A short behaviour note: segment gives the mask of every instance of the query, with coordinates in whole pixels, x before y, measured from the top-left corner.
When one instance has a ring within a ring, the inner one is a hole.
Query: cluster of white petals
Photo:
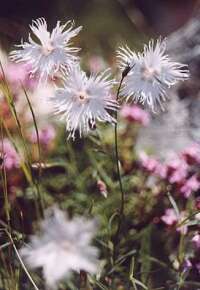
[[[33,34],[38,39],[37,43],[29,34],[29,41],[17,46],[19,49],[11,52],[10,58],[17,62],[24,62],[30,66],[31,73],[39,76],[39,81],[47,81],[48,78],[56,76],[58,72],[62,72],[62,76],[64,80],[64,86],[55,89],[55,94],[50,98],[55,113],[60,115],[61,120],[65,122],[69,138],[75,139],[76,132],[79,132],[79,137],[83,136],[96,127],[96,121],[115,123],[116,121],[114,112],[119,108],[117,101],[112,96],[111,91],[114,81],[110,79],[110,74],[107,70],[99,74],[93,74],[88,77],[81,69],[76,54],[80,49],[71,47],[70,40],[78,34],[82,27],[73,28],[73,22],[69,21],[62,26],[58,20],[56,27],[50,33],[47,29],[47,23],[43,17],[33,21],[30,27]],[[155,42],[151,40],[142,53],[136,53],[126,46],[119,49],[117,53],[119,67],[122,71],[123,83],[121,91],[121,95],[126,98],[146,105],[154,112],[159,105],[163,110],[163,104],[167,97],[167,93],[168,89],[179,81],[187,79],[189,75],[188,69],[185,65],[172,61],[166,53],[166,40],[161,41],[160,39]]]
[[[111,91],[114,81],[110,79],[110,74],[107,70],[99,74],[93,74],[88,77],[85,72],[82,71],[78,65],[71,68],[64,80],[64,88],[57,88],[55,95],[51,99],[55,112],[60,115],[61,119],[66,123],[66,129],[69,133],[69,137],[75,138],[75,132],[78,131],[80,136],[87,134],[92,129],[96,127],[96,121],[115,123],[116,121],[114,117],[108,111],[116,111],[118,108],[118,102],[111,96]]]
[[[16,62],[21,62],[25,63],[30,66],[30,73],[33,75],[37,75],[41,81],[46,81],[49,77],[53,77],[59,72],[65,70],[76,61],[78,60],[76,54],[80,49],[71,46],[70,40],[78,34],[82,27],[74,28],[74,23],[70,21],[63,25],[58,21],[56,26],[51,33],[47,30],[47,24],[44,18],[40,18],[32,21],[32,25],[30,27],[36,41],[29,35],[29,42],[23,42],[19,45],[15,45],[19,48],[11,52],[10,55],[10,59]]]
[[[53,207],[45,212],[45,218],[41,225],[41,233],[37,236],[32,236],[30,244],[20,250],[21,255],[28,267],[33,268],[42,267],[44,277],[48,287],[55,288],[58,286],[58,282],[65,278],[69,278],[72,271],[80,272],[80,270],[93,274],[97,271],[98,262],[97,261],[98,252],[97,248],[91,245],[92,238],[96,232],[96,222],[93,220],[87,220],[84,218],[79,218],[77,217],[69,220],[63,211],[56,207]]]
[[[166,53],[166,41],[157,40],[157,42],[151,41],[144,48],[143,53],[136,54],[127,47],[121,47],[117,53],[119,62],[119,66],[122,71],[128,68],[127,72],[128,72],[127,76],[125,77],[121,93],[128,99],[131,98],[134,102],[139,102],[150,107],[154,112],[157,106],[159,106],[163,109],[163,103],[166,99],[166,94],[168,89],[179,81],[187,79],[189,77],[189,73],[185,65],[172,61]]]

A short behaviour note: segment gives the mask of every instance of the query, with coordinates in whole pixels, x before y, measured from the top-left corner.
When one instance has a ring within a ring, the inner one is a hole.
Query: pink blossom
[[[0,142],[0,149],[4,164],[6,169],[9,170],[19,167],[20,161],[19,157],[15,149],[11,143],[7,138],[4,138],[3,141]]]
[[[190,260],[187,258],[184,260],[183,267],[184,272],[190,270],[192,268],[192,264]]]
[[[190,165],[195,164],[195,163],[200,164],[200,145],[196,143],[193,144],[189,147],[184,150],[182,154],[182,155],[186,162]]]
[[[187,198],[193,193],[191,192],[193,192],[197,191],[200,187],[200,183],[198,179],[197,178],[196,174],[194,175],[188,179],[187,179],[183,185],[180,189],[181,193],[183,193],[184,197]]]
[[[195,266],[199,273],[200,273],[200,263],[197,263]]]
[[[175,157],[176,158],[167,163],[167,167],[168,177],[169,182],[173,184],[174,183],[180,183],[184,181],[187,176],[188,172],[188,166],[186,162],[182,159]]]
[[[106,198],[107,198],[108,192],[107,191],[107,187],[105,183],[101,180],[98,180],[97,182],[97,186],[101,194]]]
[[[200,248],[200,234],[195,234],[193,238],[192,239],[193,244],[194,243],[197,248]]]
[[[165,214],[161,217],[161,219],[166,225],[171,226],[175,224],[178,224],[182,222],[186,218],[185,213],[186,212],[181,212],[178,216],[173,208],[169,208],[165,210]],[[176,230],[184,235],[187,233],[187,225],[184,224],[180,226],[177,226]]]
[[[159,163],[156,159],[149,157],[145,152],[141,152],[139,157],[142,164],[143,168],[152,173],[154,172]]]
[[[165,210],[165,214],[161,217],[161,220],[166,224],[170,226],[171,226],[177,222],[178,220],[178,218],[176,214],[174,209],[169,208]]]
[[[104,61],[102,57],[94,55],[95,56],[90,57],[88,61],[89,70],[94,73],[97,73],[105,69],[106,67],[105,61]]]
[[[39,138],[40,144],[42,144],[46,146],[54,139],[56,135],[55,128],[52,126],[50,125],[46,127],[41,129],[40,131],[39,129]],[[31,142],[36,143],[37,143],[37,138],[36,131],[34,130],[31,135],[30,138]]]
[[[160,178],[165,179],[167,175],[167,168],[164,164],[158,163],[158,164],[155,170],[155,174],[160,177]]]
[[[5,68],[5,74],[8,81],[11,85],[16,86],[21,86],[20,81],[24,86],[24,84],[28,77],[28,74],[25,66],[20,64],[9,63]]]
[[[121,114],[124,118],[125,118],[130,122],[136,122],[144,126],[146,126],[148,125],[150,120],[149,118],[149,114],[141,108],[139,106],[135,105],[129,106],[130,105],[125,105],[122,107]]]
[[[148,156],[145,152],[141,152],[139,157],[143,168],[149,172],[156,175],[157,176],[162,177],[160,178],[165,178],[166,176],[166,167],[165,165],[160,163],[159,161],[154,158]]]

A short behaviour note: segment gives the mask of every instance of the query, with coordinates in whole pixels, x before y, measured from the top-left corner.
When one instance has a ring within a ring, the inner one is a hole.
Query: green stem
[[[33,286],[35,290],[39,290],[39,289],[35,283],[33,279],[29,273],[23,261],[22,260],[20,255],[16,247],[12,237],[10,233],[5,229],[4,230],[6,233],[12,244],[13,248],[20,263],[22,267],[28,278]]]
[[[7,179],[7,175],[4,160],[4,151],[3,127],[3,123],[0,115],[0,125],[1,141],[2,154],[3,154],[1,157],[3,159],[1,160],[2,164],[0,165],[1,169],[1,175],[3,188],[4,196],[4,207],[5,209],[7,222],[10,227],[10,207],[8,195]]]
[[[123,215],[124,211],[124,207],[125,195],[123,188],[122,180],[120,170],[119,152],[118,147],[118,126],[117,122],[116,123],[115,126],[115,153],[116,159],[117,171],[120,188],[121,194],[121,201],[120,216]],[[120,83],[117,94],[117,98],[116,99],[118,100],[120,90],[122,85],[123,79],[123,77],[122,76]],[[117,121],[118,113],[116,112],[116,122]]]
[[[119,217],[117,230],[114,239],[114,243],[117,244],[122,224],[124,213],[125,194],[123,187],[120,169],[119,153],[118,144],[118,125],[117,121],[118,117],[118,113],[116,111],[116,116],[115,114],[116,120],[114,133],[115,147],[115,153],[117,172],[119,184],[121,195],[121,203],[119,213]],[[119,95],[123,81],[125,76],[123,75],[122,75],[119,86],[117,92],[116,99],[118,102]],[[113,256],[114,261],[116,257],[116,246],[114,245]]]
[[[0,67],[3,75],[4,93],[10,108],[12,114],[16,122],[17,127],[21,138],[24,149],[24,152],[26,156],[27,160],[27,168],[30,173],[29,175],[31,184],[35,187],[36,198],[39,198],[40,202],[39,204],[41,208],[40,210],[39,206],[36,200],[35,203],[37,214],[39,218],[44,215],[43,214],[43,205],[42,200],[39,189],[39,185],[37,183],[34,179],[31,173],[32,164],[31,153],[24,136],[23,129],[15,106],[14,99],[12,92],[11,92],[8,84],[6,78],[3,67],[1,61],[0,63]],[[31,106],[29,99],[25,91],[26,98],[30,107],[31,113],[33,118],[34,124],[37,127],[34,113]],[[38,144],[39,156],[40,154],[39,138],[38,140]],[[37,128],[36,132],[37,134],[37,138],[39,137],[38,130]],[[41,167],[41,163],[40,161],[40,165]]]

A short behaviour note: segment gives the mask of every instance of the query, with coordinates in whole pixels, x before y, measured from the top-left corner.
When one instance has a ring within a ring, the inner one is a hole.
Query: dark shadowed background
[[[1,45],[8,47],[9,45],[20,41],[21,37],[26,35],[27,31],[27,24],[31,23],[31,20],[40,17],[44,17],[48,20],[49,26],[53,26],[58,19],[61,20],[75,19],[77,25],[83,25],[84,29],[81,35],[81,44],[87,53],[94,52],[103,52],[105,56],[111,52],[119,42],[124,41],[133,44],[137,49],[139,39],[143,40],[145,36],[160,35],[164,36],[170,33],[185,24],[187,21],[196,10],[199,5],[199,1],[195,0],[126,0],[56,0],[36,0],[32,1],[22,0],[9,0],[2,3],[0,13],[0,33]]]

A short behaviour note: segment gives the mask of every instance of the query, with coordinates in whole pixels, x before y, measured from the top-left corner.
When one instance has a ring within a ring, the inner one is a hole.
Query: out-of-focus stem
[[[4,162],[4,150],[3,133],[3,125],[1,115],[0,117],[0,129],[2,153],[3,155],[1,157],[2,161],[1,159],[2,164],[0,164],[1,170],[0,168],[1,174],[3,187],[4,197],[4,207],[5,209],[7,222],[10,227],[10,206],[8,196],[7,181],[7,177],[6,170]]]

